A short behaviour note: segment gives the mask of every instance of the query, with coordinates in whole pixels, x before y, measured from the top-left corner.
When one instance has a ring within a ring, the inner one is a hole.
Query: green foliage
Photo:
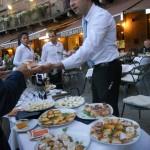
[[[4,58],[3,59],[5,63],[5,65],[8,70],[12,70],[14,66],[13,64],[13,60],[11,58],[10,59],[8,55],[4,55]]]

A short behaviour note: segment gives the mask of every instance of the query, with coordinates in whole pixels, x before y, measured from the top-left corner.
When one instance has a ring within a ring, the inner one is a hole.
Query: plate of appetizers
[[[23,108],[24,110],[29,112],[40,111],[48,109],[54,106],[55,102],[54,104],[54,101],[44,100],[40,100],[38,101],[28,102],[27,105],[26,103],[24,107],[23,105]]]
[[[15,125],[14,128],[17,132],[26,132],[32,129],[37,126],[38,122],[36,119],[29,120],[27,119],[20,119],[22,120],[18,120]]]
[[[104,144],[119,145],[128,145],[136,142],[139,138],[141,134],[141,130],[139,124],[136,122],[132,120],[124,118],[110,117],[105,117],[107,118],[103,118],[92,123],[90,131],[91,138],[96,141]]]
[[[76,116],[76,112],[74,110],[70,109],[62,108],[64,109],[51,109],[47,111],[42,114],[41,115],[38,119],[39,123],[40,126],[45,127],[49,127],[60,126],[65,125],[70,123],[74,120]]]
[[[95,119],[99,119],[103,117],[105,117],[112,116],[113,112],[113,108],[108,104],[104,103],[94,103],[90,104],[86,104],[80,108],[77,114],[78,117],[82,119],[92,120]]]
[[[83,97],[79,96],[69,96],[65,97],[61,99],[57,100],[57,103],[56,101],[55,106],[59,108],[59,107],[68,108],[76,108],[84,104],[85,103],[85,99]]]
[[[58,134],[58,132],[47,134],[49,135],[46,135],[41,139],[40,140],[36,145],[35,148],[35,150],[43,150],[52,149],[69,150],[86,150],[88,147],[90,143],[90,136],[85,135],[87,134],[80,133],[76,131],[72,132],[62,132],[61,134],[60,130]]]

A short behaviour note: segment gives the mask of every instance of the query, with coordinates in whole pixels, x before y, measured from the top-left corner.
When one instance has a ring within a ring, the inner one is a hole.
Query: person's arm
[[[20,66],[22,62],[21,59],[21,55],[23,55],[21,50],[19,46],[16,50],[14,58],[13,63],[15,66]]]
[[[26,87],[25,79],[23,74],[19,71],[15,71],[10,75],[9,75],[7,79],[3,81],[4,80],[0,80],[0,116],[2,116],[10,112],[16,104],[21,95],[21,94]]]
[[[88,30],[87,35],[87,37],[83,43],[83,45],[73,54],[69,57],[62,61],[63,66],[64,64],[65,69],[69,69],[73,68],[80,67],[81,64],[87,61],[100,50],[100,45],[104,44],[102,42],[105,37],[105,36],[109,30],[111,24],[113,20],[112,19],[109,14],[101,16],[101,15],[94,16],[94,18],[93,22],[90,22],[90,30]]]
[[[69,57],[61,61],[63,62],[56,64],[52,64],[48,63],[45,65],[41,65],[36,67],[37,70],[42,73],[48,73],[48,71],[54,69],[54,68],[61,69],[67,69],[76,68],[80,67],[81,64],[87,61],[100,50],[100,45],[103,44],[102,42],[105,37],[105,36],[109,30],[110,27],[113,22],[114,24],[114,31],[115,29],[115,23],[113,19],[109,13],[106,15],[98,15],[93,17],[95,17],[93,23],[92,21],[90,25],[91,27],[89,31],[88,29],[88,35],[83,44],[76,52]]]
[[[38,68],[37,70],[34,66],[36,65],[33,63],[29,63],[31,64],[23,64],[16,69],[16,71],[12,72],[5,80],[1,80],[1,79],[3,76],[2,72],[6,73],[6,71],[1,69],[0,70],[0,116],[2,116],[6,114],[11,111],[16,104],[22,93],[26,87],[25,77],[26,78],[27,78],[33,75],[33,74],[38,72]]]

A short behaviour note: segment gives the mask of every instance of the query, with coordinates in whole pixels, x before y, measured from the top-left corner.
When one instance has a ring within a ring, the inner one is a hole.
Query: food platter
[[[68,109],[64,108],[62,109],[52,109],[45,112],[38,118],[39,124],[40,126],[45,127],[52,127],[65,125],[70,123],[75,119],[76,115],[75,111],[71,109]]]
[[[85,102],[84,98],[80,96],[70,96],[57,100],[57,103],[56,101],[55,106],[59,108],[59,107],[62,108],[60,107],[67,108],[76,108],[84,104]]]
[[[107,117],[96,121],[92,123],[90,131],[91,137],[92,139],[97,141],[98,142],[105,144],[112,145],[127,145],[135,143],[139,138],[141,134],[141,130],[139,124],[136,122],[132,120],[124,118],[111,117]]]
[[[44,150],[51,149],[52,147],[57,150],[59,145],[59,149],[68,150],[86,150],[88,147],[90,143],[90,136],[88,136],[84,134],[82,134],[78,132],[68,132],[68,130],[66,134],[66,132],[62,133],[59,130],[59,134],[58,132],[52,133],[50,133],[50,134],[43,137],[40,141],[40,142],[37,143],[35,147],[35,150]]]
[[[108,104],[102,103],[93,103],[91,104],[86,104],[80,108],[80,109],[77,114],[78,117],[82,119],[92,120],[95,119],[99,119],[103,117],[105,117],[112,116],[113,112],[113,108]]]
[[[49,134],[49,129],[47,128],[38,128],[36,129],[35,129],[28,131],[28,133],[30,140],[37,140],[43,137],[44,135]]]
[[[39,101],[29,102],[24,106],[23,107],[24,110],[29,112],[40,111],[48,109],[54,106],[55,102],[54,104],[54,101],[45,100],[41,100]]]
[[[38,123],[39,122],[35,119],[30,120],[24,119],[17,121],[15,127],[14,125],[14,130],[18,132],[26,132],[34,128]]]

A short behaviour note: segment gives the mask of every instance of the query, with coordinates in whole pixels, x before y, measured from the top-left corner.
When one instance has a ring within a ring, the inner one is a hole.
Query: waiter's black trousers
[[[119,88],[121,79],[121,75],[122,69],[121,64],[119,60],[114,60],[114,61],[107,63],[99,64],[94,66],[93,74],[92,79],[92,86],[93,102],[96,103],[104,102],[109,104],[113,107],[114,111],[113,115],[118,116],[119,116],[118,104]]]

